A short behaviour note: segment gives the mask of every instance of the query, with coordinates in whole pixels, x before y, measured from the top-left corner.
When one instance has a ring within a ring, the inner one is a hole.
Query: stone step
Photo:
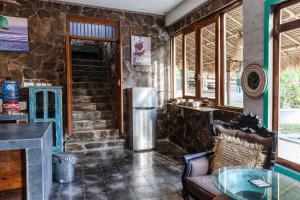
[[[87,59],[79,58],[73,58],[72,60],[72,64],[75,65],[88,65],[101,66],[106,65],[108,64],[104,61],[100,60]]]
[[[97,104],[95,103],[75,103],[77,104],[73,104],[72,107],[73,111],[77,111],[88,110],[92,110],[96,111],[97,109]]]
[[[87,89],[101,89],[99,88],[103,89],[108,90],[110,89],[110,84],[107,82],[101,82],[103,83],[95,82],[73,82],[73,84],[72,85],[74,89],[78,88]]]
[[[79,131],[73,132],[71,136],[68,136],[67,140],[78,141],[95,139],[99,139],[108,140],[115,139],[119,137],[119,130],[117,129],[102,129],[104,130],[99,130],[83,131]]]
[[[109,67],[106,65],[90,65],[74,64],[73,62],[72,69],[74,71],[91,71],[104,72],[102,71],[108,72],[110,71]]]
[[[114,101],[112,96],[110,95],[106,95],[92,96],[88,96],[80,95],[76,96],[78,95],[73,95],[73,96],[72,100],[73,104],[82,103],[91,103],[102,102],[100,103],[108,102],[112,102]]]
[[[94,110],[103,111],[108,110],[112,111],[115,110],[116,106],[114,103],[106,102],[108,103],[95,103],[91,102],[93,103],[77,103],[72,105],[73,110],[75,111],[90,110]]]
[[[74,89],[73,87],[72,92],[74,96],[78,95],[93,96],[108,94],[110,94],[110,89],[101,88],[95,89],[88,89],[80,88],[76,88]]]
[[[73,70],[72,73],[73,78],[75,75],[75,77],[78,76],[86,76],[93,77],[106,78],[110,77],[108,72],[106,71],[91,71],[77,70]]]
[[[116,121],[113,119],[102,119],[100,120],[73,120],[72,124],[74,133],[75,132],[82,131],[90,131],[108,129],[112,129],[116,127]]]
[[[113,113],[110,111],[91,111],[87,110],[85,111],[74,111],[72,112],[72,116],[73,120],[92,120],[109,119],[114,119],[115,117],[114,113]]]
[[[124,148],[125,146],[125,140],[122,138],[115,138],[117,139],[108,140],[98,139],[79,141],[66,141],[65,144],[65,151],[68,152],[82,152],[100,150],[107,150]]]
[[[101,83],[103,82],[114,83],[113,81],[115,80],[109,77],[93,76],[74,76],[72,77],[73,83],[76,82],[97,82]]]

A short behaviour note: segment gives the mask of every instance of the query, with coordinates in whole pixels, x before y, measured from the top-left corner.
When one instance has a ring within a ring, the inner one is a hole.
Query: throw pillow
[[[233,137],[223,134],[222,134],[216,138],[214,149],[215,153],[212,163],[212,170],[214,171],[218,169],[223,167],[236,166],[241,166],[255,168],[262,168],[266,157],[263,153],[263,145],[255,143],[250,143],[245,140],[238,138]]]

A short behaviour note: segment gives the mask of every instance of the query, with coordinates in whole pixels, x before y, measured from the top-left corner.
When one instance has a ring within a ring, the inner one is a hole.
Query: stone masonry
[[[206,151],[213,149],[213,139],[211,125],[214,120],[221,120],[225,122],[228,122],[233,119],[240,116],[240,113],[233,112],[216,109],[208,110],[199,110],[191,108],[178,106],[175,104],[166,104],[163,110],[160,111],[158,117],[158,129],[157,138],[160,140],[168,140],[179,146],[185,150],[189,153],[194,153]]]
[[[105,19],[112,19],[118,21],[120,25],[122,44],[123,82],[124,88],[135,86],[152,86],[157,88],[160,105],[169,97],[169,90],[168,79],[170,58],[169,41],[169,35],[164,25],[164,17],[161,16],[137,13],[120,10],[112,10],[104,8],[70,4],[60,2],[33,0],[16,0],[22,5],[19,7],[10,5],[0,4],[0,14],[5,16],[22,17],[28,19],[29,39],[29,52],[22,53],[0,52],[0,77],[10,77],[14,80],[18,80],[22,83],[27,82],[36,82],[49,83],[59,86],[66,86],[66,54],[65,50],[66,20],[66,16],[70,14]],[[151,66],[133,66],[130,61],[131,39],[132,35],[151,37],[152,62]],[[64,122],[66,122],[66,115],[64,115]]]

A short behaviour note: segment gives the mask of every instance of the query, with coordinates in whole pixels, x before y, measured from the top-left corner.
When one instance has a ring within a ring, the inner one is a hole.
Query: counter
[[[52,130],[52,123],[33,123],[31,124],[22,125],[12,124],[0,124],[0,151],[17,150],[24,149],[26,156],[26,192],[27,200],[45,200],[49,199],[52,181],[52,146],[53,141]]]
[[[206,107],[202,107],[196,108],[185,106],[173,104],[167,104],[164,112],[158,116],[158,139],[167,139],[183,148],[189,153],[204,152],[202,151],[212,150],[214,141],[213,139],[211,125],[214,120],[220,120],[228,122],[234,118],[239,117],[241,113],[234,112],[218,109]]]

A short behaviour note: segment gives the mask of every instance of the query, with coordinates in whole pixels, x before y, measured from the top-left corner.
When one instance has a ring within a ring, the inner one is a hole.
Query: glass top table
[[[237,200],[300,200],[300,182],[294,179],[288,177],[284,175],[273,171],[262,169],[256,169],[241,167],[224,167],[213,172],[212,177],[213,183],[216,187],[230,198]],[[271,184],[271,186],[264,188],[259,188],[248,181],[252,180],[256,180],[258,179],[263,180]]]

